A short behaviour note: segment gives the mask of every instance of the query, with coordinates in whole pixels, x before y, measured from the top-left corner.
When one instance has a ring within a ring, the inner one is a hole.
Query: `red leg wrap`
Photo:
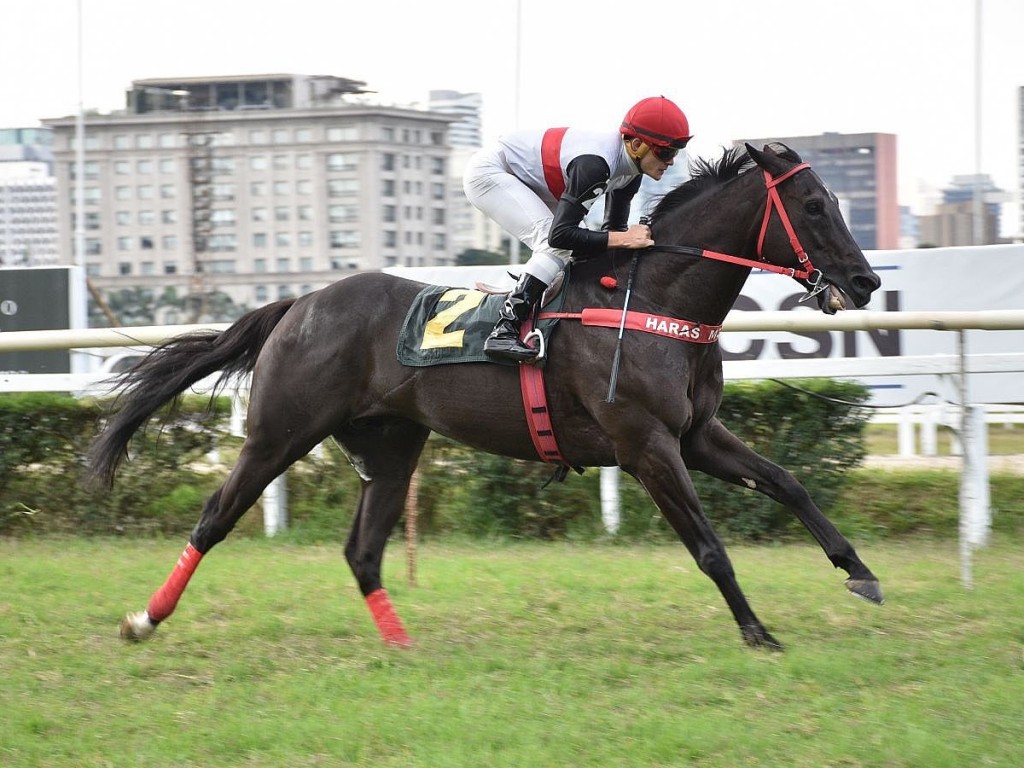
[[[403,647],[408,647],[413,644],[406,632],[395,610],[385,589],[381,588],[366,596],[367,603],[376,624],[385,643]]]
[[[164,584],[154,594],[151,598],[147,610],[148,617],[154,622],[159,622],[171,615],[174,610],[179,599],[200,561],[203,555],[189,543],[178,560],[174,569]]]

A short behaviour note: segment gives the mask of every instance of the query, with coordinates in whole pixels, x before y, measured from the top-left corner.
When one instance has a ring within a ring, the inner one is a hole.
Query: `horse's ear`
[[[759,151],[749,143],[745,143],[745,148],[750,156],[758,166],[767,171],[773,176],[780,175],[786,168],[785,164],[777,154],[773,151],[769,145],[765,145],[763,151]]]

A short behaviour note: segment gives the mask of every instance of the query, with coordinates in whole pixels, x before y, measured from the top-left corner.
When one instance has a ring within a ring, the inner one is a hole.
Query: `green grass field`
[[[988,426],[988,451],[990,455],[1024,455],[1024,426],[994,424]],[[867,453],[875,455],[894,455],[898,453],[897,426],[888,424],[867,424],[865,431],[865,442]],[[949,429],[939,429],[937,433],[936,447],[939,455],[951,455],[952,435]]]
[[[418,586],[408,586],[401,542],[389,549],[388,587],[417,645],[407,652],[382,647],[338,547],[302,547],[258,540],[228,541],[205,559],[178,610],[145,644],[125,644],[116,637],[121,613],[140,609],[170,569],[184,542],[158,541],[0,540],[0,766],[123,766],[359,766],[443,768],[447,766],[771,766],[775,767],[1020,766],[1024,731],[1024,567],[1020,541],[1001,541],[976,553],[973,591],[961,587],[955,543],[870,543],[858,551],[882,579],[889,602],[880,608],[847,596],[841,577],[814,546],[735,547],[731,552],[741,583],[765,624],[788,648],[783,654],[746,649],[720,596],[680,546],[547,545],[421,545],[418,555]]]

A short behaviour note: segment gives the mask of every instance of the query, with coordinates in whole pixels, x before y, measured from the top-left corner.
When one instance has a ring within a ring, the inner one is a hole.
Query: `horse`
[[[754,267],[778,272],[801,283],[823,312],[865,306],[880,283],[844,222],[836,197],[796,152],[781,144],[724,149],[720,159],[691,161],[691,179],[666,193],[650,213],[653,244],[644,252],[614,250],[574,264],[560,315],[571,319],[589,307],[618,312],[673,319],[674,335],[597,328],[569,319],[559,320],[544,362],[544,382],[552,424],[564,464],[573,468],[617,466],[639,481],[697,563],[718,588],[748,646],[783,649],[755,614],[739,585],[727,552],[702,508],[689,473],[695,470],[761,493],[781,503],[804,524],[834,566],[845,571],[848,591],[875,604],[884,603],[879,581],[791,473],[751,450],[715,416],[723,394],[722,356],[716,333]],[[219,372],[222,379],[252,374],[246,436],[237,461],[222,485],[208,498],[176,566],[142,611],[128,613],[120,623],[121,638],[142,641],[171,615],[201,559],[227,535],[273,479],[327,438],[336,440],[361,478],[360,495],[343,553],[385,644],[406,647],[412,642],[380,578],[387,540],[401,517],[410,481],[427,438],[434,431],[479,450],[523,460],[540,461],[520,392],[520,371],[514,366],[482,362],[421,367],[400,364],[395,349],[404,315],[425,284],[384,273],[360,273],[298,298],[287,298],[248,312],[225,330],[188,332],[158,345],[118,380],[118,394],[90,450],[89,473],[109,487],[134,435],[156,411],[201,379]],[[613,356],[617,378],[613,392],[606,390]]]

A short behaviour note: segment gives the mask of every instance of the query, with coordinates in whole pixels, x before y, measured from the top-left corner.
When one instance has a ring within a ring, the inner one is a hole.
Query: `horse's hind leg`
[[[257,500],[269,483],[315,446],[326,433],[317,431],[316,425],[310,424],[301,432],[281,422],[262,424],[251,431],[242,448],[238,462],[223,485],[207,499],[200,517],[189,538],[189,542],[166,581],[152,596],[145,611],[129,613],[120,624],[120,637],[129,640],[142,640],[151,635],[159,623],[171,615],[202,557],[214,546],[225,538],[240,518]],[[277,417],[286,418],[286,411],[282,408],[277,411]],[[292,424],[302,423],[295,419]]]
[[[790,472],[759,455],[728,430],[718,419],[714,418],[702,428],[693,430],[683,438],[681,445],[682,454],[687,466],[728,482],[755,490],[779,502],[792,511],[811,533],[834,565],[846,571],[849,577],[845,583],[852,593],[877,604],[883,604],[884,600],[878,580],[858,556],[850,542],[842,535],[814,503],[807,491]]]
[[[389,536],[402,514],[411,478],[430,430],[420,424],[400,418],[380,418],[361,423],[336,435],[361,477],[362,486],[356,514],[345,550],[345,556],[385,643],[407,647],[411,642],[381,582],[381,571],[385,547]]]

